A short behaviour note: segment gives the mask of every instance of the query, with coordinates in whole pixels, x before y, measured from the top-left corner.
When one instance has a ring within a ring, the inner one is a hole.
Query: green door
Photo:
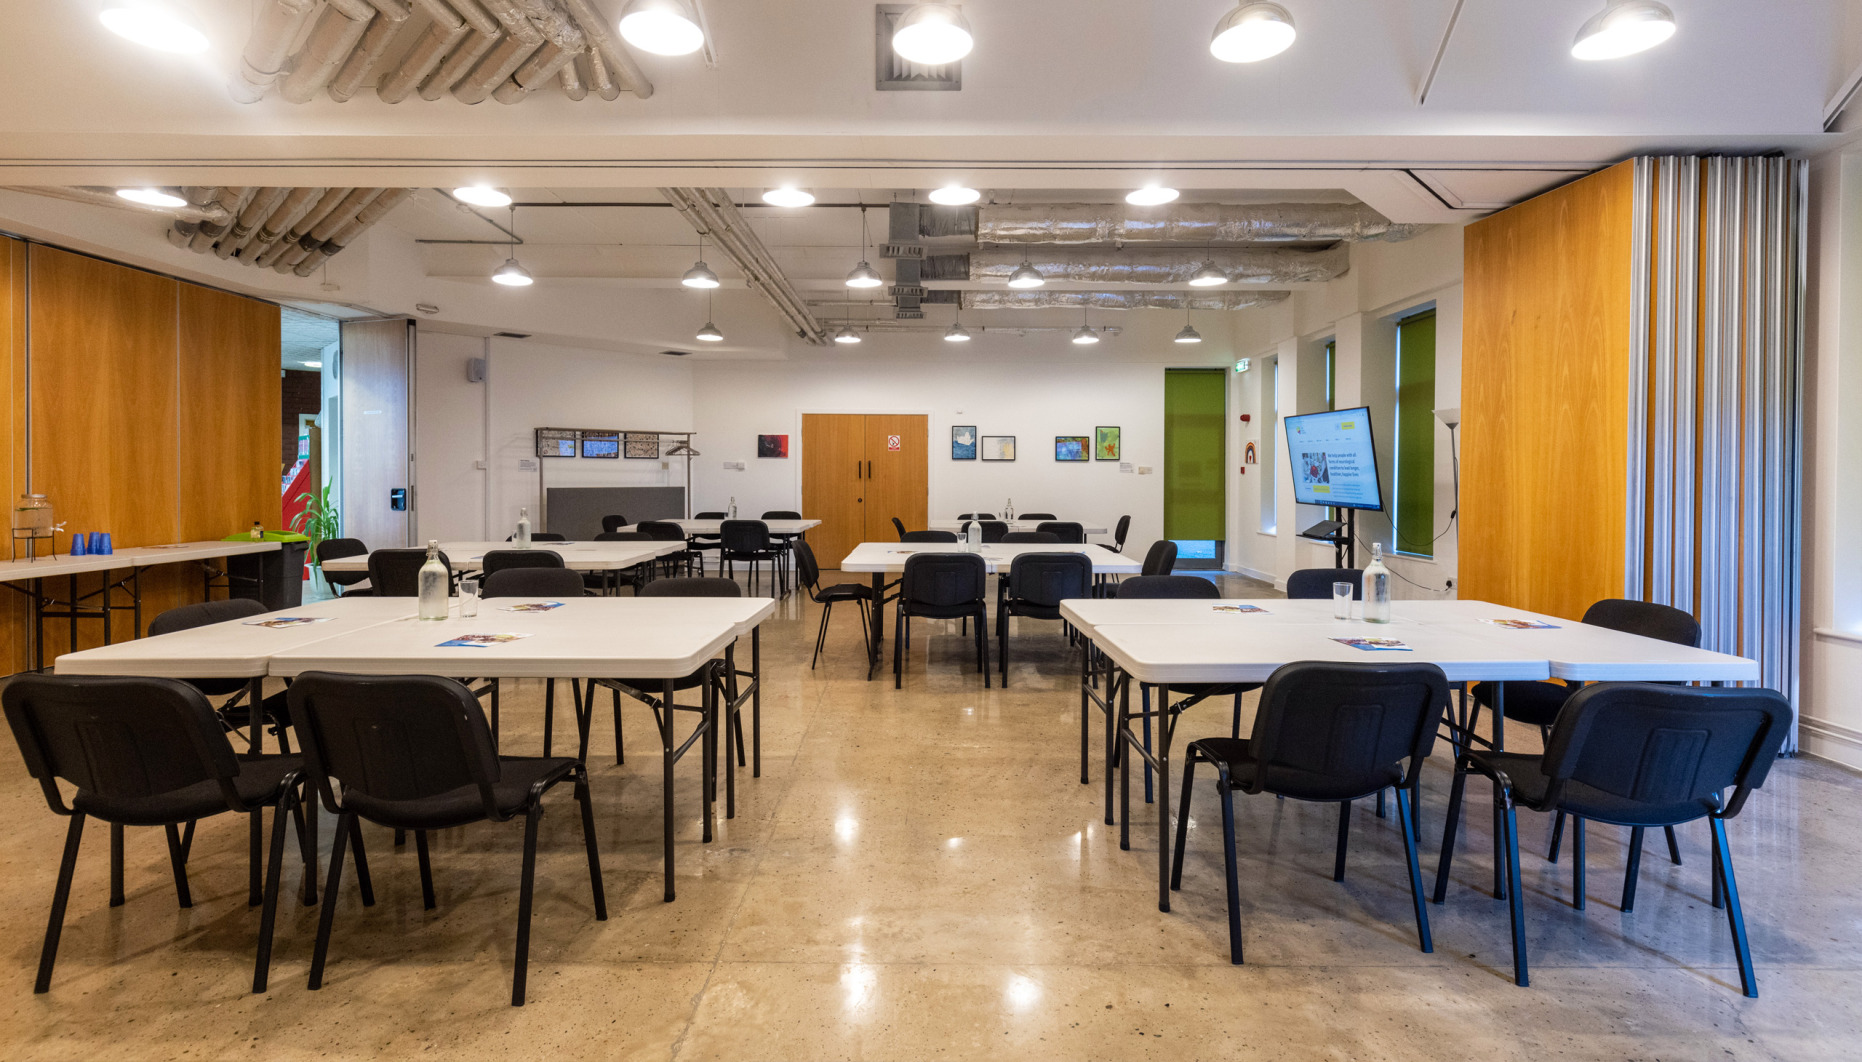
[[[1221,567],[1226,535],[1226,370],[1219,369],[1167,369],[1165,385],[1164,536],[1178,543],[1182,567]]]

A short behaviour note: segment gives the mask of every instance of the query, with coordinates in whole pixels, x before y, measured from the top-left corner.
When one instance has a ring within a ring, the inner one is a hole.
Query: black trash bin
[[[297,607],[302,604],[303,574],[308,548],[307,541],[283,541],[277,551],[233,555],[227,558],[229,596],[259,600],[269,612]]]

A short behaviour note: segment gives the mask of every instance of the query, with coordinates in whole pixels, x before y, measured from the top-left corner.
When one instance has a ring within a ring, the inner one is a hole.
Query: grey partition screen
[[[546,503],[547,531],[564,534],[571,540],[587,541],[602,530],[602,517],[613,514],[625,515],[632,522],[657,519],[676,520],[685,516],[684,487],[552,487],[547,490]]]

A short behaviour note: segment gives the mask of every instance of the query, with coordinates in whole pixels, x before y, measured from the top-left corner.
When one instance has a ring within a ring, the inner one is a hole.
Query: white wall
[[[417,331],[414,388],[415,541],[482,539],[486,532],[485,412],[488,396],[486,385],[467,382],[466,365],[470,359],[487,357],[487,339],[436,332],[422,328]]]

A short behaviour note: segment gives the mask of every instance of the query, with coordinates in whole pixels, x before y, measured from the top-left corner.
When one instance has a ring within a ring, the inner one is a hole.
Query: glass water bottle
[[[1004,508],[1003,519],[1006,521],[1012,521],[1014,518],[1014,511],[1012,498],[1008,498]]]
[[[531,545],[531,531],[532,527],[527,508],[520,508],[520,515],[513,538],[514,545],[520,549],[528,549]]]
[[[418,615],[421,620],[445,620],[448,616],[448,570],[440,560],[437,540],[431,540],[428,545],[428,556],[418,573]]]
[[[1372,559],[1362,573],[1362,599],[1363,617],[1366,622],[1389,623],[1391,618],[1391,576],[1383,561],[1381,543],[1372,543]]]
[[[738,511],[734,496],[729,499],[727,510],[728,514],[728,519],[735,520],[738,518]]]

